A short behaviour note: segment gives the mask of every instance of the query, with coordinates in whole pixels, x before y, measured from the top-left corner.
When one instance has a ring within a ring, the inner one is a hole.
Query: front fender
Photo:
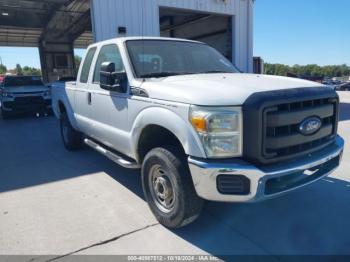
[[[137,150],[140,137],[144,128],[150,125],[156,125],[164,128],[168,130],[176,136],[181,143],[183,147],[186,154],[192,156],[203,158],[207,157],[206,156],[202,145],[197,134],[188,121],[186,121],[180,116],[174,112],[170,110],[165,108],[156,107],[152,107],[142,110],[137,116],[134,122],[131,135],[132,139],[131,138],[132,143],[131,147],[133,150],[133,154],[137,157]]]

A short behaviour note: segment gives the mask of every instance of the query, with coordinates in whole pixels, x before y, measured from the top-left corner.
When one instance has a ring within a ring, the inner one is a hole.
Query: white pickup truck
[[[339,98],[332,89],[317,83],[288,78],[240,73],[227,59],[214,49],[203,43],[178,39],[140,37],[136,38],[119,38],[91,45],[88,49],[78,74],[77,82],[69,82],[65,84],[54,84],[52,88],[52,105],[56,116],[60,119],[63,142],[67,150],[76,150],[84,143],[93,148],[123,167],[142,169],[142,183],[145,197],[152,211],[160,223],[170,228],[181,227],[193,221],[199,216],[205,200],[233,202],[253,202],[268,199],[301,187],[328,175],[339,166],[345,141],[337,135]]]

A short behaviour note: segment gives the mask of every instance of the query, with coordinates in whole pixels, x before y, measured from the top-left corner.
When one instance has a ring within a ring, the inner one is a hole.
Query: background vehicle
[[[341,85],[338,86],[336,90],[339,91],[350,91],[350,82],[346,82],[348,83],[345,83]]]
[[[251,202],[269,199],[306,185],[328,175],[339,166],[344,145],[343,139],[337,135],[339,99],[335,90],[317,83],[298,79],[248,74],[242,74],[224,57],[214,49],[200,42],[163,38],[119,38],[91,45],[79,71],[77,82],[54,83],[52,88],[54,112],[60,120],[63,143],[68,150],[78,150],[83,142],[125,168],[141,168],[142,183],[145,196],[150,208],[160,223],[171,228],[181,227],[195,220],[200,214],[204,200],[235,202]]]
[[[3,118],[7,118],[14,114],[19,113],[27,113],[31,112],[36,113],[51,113],[51,92],[49,88],[44,85],[40,77],[36,76],[6,76],[3,81],[0,85],[0,110]]]
[[[323,84],[330,87],[335,90],[337,90],[342,83],[341,81],[335,80],[325,80],[327,81],[323,81],[322,84]]]

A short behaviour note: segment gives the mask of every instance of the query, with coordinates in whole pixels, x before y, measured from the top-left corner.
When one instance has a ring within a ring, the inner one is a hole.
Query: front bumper
[[[234,202],[256,202],[275,197],[298,188],[302,187],[318,180],[332,173],[340,164],[344,147],[344,140],[339,136],[337,136],[335,143],[322,150],[318,151],[303,158],[291,162],[265,167],[256,167],[242,160],[236,160],[210,161],[189,157],[188,161],[192,177],[197,194],[202,198],[213,201]],[[247,178],[249,181],[249,191],[245,194],[224,194],[219,192],[218,185],[218,177],[223,175],[228,176],[238,176]]]

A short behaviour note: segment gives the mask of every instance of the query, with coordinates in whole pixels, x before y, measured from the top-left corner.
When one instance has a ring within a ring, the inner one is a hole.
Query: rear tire
[[[143,162],[142,171],[142,182],[144,194],[151,210],[159,222],[166,227],[171,228],[179,228],[191,223],[199,217],[204,204],[204,200],[198,197],[195,191],[188,165],[185,160],[184,154],[175,148],[170,146],[165,148],[156,148],[150,151],[146,156]]]
[[[72,126],[66,113],[62,113],[60,120],[60,127],[61,135],[65,148],[70,151],[74,151],[80,149],[82,146],[82,133],[79,132],[75,130]]]

